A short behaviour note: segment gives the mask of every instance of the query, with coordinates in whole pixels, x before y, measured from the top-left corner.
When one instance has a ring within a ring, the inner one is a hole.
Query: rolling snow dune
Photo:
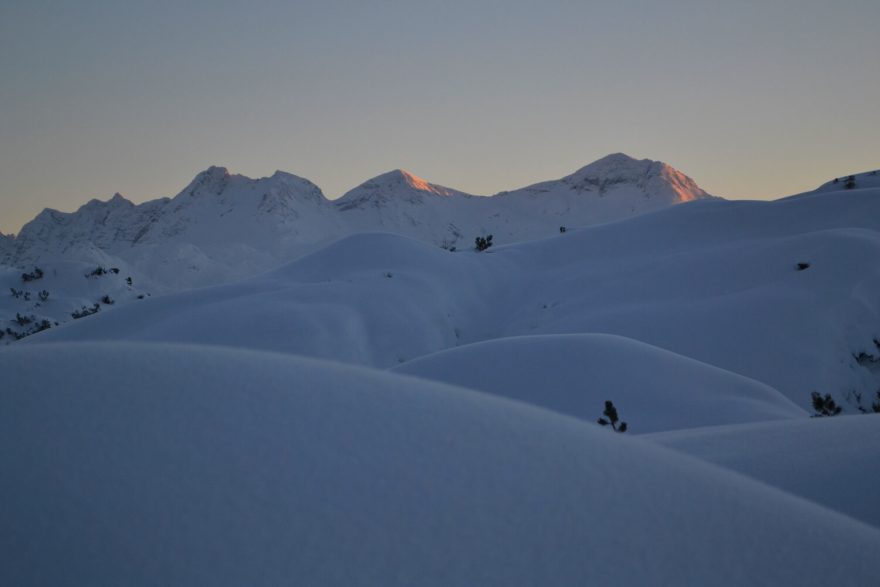
[[[602,415],[605,400],[612,400],[633,434],[731,423],[806,417],[807,413],[775,390],[758,382],[640,342],[612,335],[584,334],[580,335],[551,335],[505,338],[458,347],[414,360],[393,369],[397,372],[470,388],[539,406],[592,422]]]
[[[812,419],[808,421],[749,424],[669,432],[651,435],[647,438],[659,444],[741,473],[841,512],[880,528],[880,503],[876,484],[880,476],[880,414],[857,417]]]
[[[490,276],[481,271],[481,258],[470,255],[459,257],[441,249],[403,237],[378,233],[347,237],[316,254],[265,275],[239,283],[196,290],[141,301],[134,305],[52,330],[51,338],[59,340],[112,340],[179,341],[270,350],[386,367],[457,344],[463,333],[477,329],[487,303],[482,292],[490,288]]]
[[[700,461],[551,412],[473,392],[408,377],[281,355],[172,345],[84,344],[13,346],[0,353],[0,370],[11,385],[0,396],[0,492],[1,583],[9,585],[194,585],[582,585],[586,584],[799,585],[866,585],[880,575],[880,531],[832,511]]]
[[[874,374],[857,364],[853,356],[861,352],[878,353],[872,340],[880,338],[880,223],[880,191],[855,193],[835,193],[776,202],[698,202],[540,242],[527,243],[505,250],[523,266],[546,268],[536,278],[518,283],[508,301],[510,318],[498,335],[598,332],[620,334],[765,382],[803,406],[813,389],[842,398],[852,390],[870,397],[880,384]],[[809,263],[808,269],[797,271],[797,263]]]
[[[387,234],[363,234],[346,238],[272,272],[247,281],[140,302],[26,339],[34,343],[56,340],[142,340],[203,343],[260,348],[387,367],[454,346],[496,338],[540,334],[608,333],[638,340],[770,385],[800,406],[808,407],[812,390],[832,394],[851,411],[856,393],[870,399],[880,384],[877,373],[854,359],[860,353],[877,354],[874,342],[880,334],[880,190],[863,189],[819,194],[773,202],[697,201],[612,224],[577,230],[539,241],[495,247],[483,253],[444,251],[414,240]]]

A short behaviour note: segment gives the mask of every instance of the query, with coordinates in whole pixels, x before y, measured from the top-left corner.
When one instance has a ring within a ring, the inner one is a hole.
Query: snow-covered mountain
[[[211,167],[197,176],[179,195],[135,205],[119,194],[106,201],[93,200],[71,214],[46,209],[23,228],[15,240],[0,247],[0,263],[22,268],[52,259],[118,266],[158,292],[226,282],[263,271],[313,250],[332,239],[360,232],[384,231],[404,235],[448,248],[470,248],[476,236],[494,234],[496,243],[515,242],[554,235],[562,225],[571,228],[617,220],[670,205],[710,197],[691,180],[666,164],[615,154],[602,159],[566,177],[490,197],[478,197],[431,183],[399,169],[367,181],[331,203],[317,186],[302,178],[281,172],[260,180],[229,174],[225,168]]]
[[[636,160],[622,153],[617,153],[605,157],[580,169],[574,173],[558,180],[543,182],[514,191],[499,194],[499,198],[510,208],[512,216],[531,217],[553,216],[563,223],[580,226],[609,222],[673,205],[712,197],[698,186],[692,179],[665,163],[648,160]]]
[[[622,335],[768,385],[802,408],[808,408],[812,390],[831,394],[848,410],[869,409],[880,384],[880,299],[880,190],[865,189],[823,193],[771,202],[708,200],[538,240],[492,248],[487,253],[453,252],[393,234],[353,234],[267,274],[239,282],[154,298],[36,336],[34,340],[124,340],[227,344],[388,368],[455,347],[507,337],[596,333]],[[475,381],[487,383],[495,368],[511,395],[524,377],[504,378],[516,371],[497,356],[512,356],[507,347],[496,353],[489,345],[444,358],[442,370],[447,374],[475,372]],[[533,369],[535,373],[555,372],[566,382],[597,378],[598,366],[574,376],[557,366]],[[618,354],[624,364],[639,354],[647,365],[649,352],[628,348]],[[547,382],[546,389],[527,386],[526,391],[549,394],[555,384]],[[485,351],[487,358],[472,365],[466,361]],[[543,355],[563,355],[562,344]],[[722,385],[715,373],[711,387],[720,392]],[[454,379],[449,383],[475,385],[471,380]],[[689,419],[699,412],[689,407]]]
[[[447,247],[470,248],[476,235],[494,234],[495,242],[508,243],[546,237],[559,232],[559,227],[574,228],[615,221],[675,204],[713,197],[696,185],[693,180],[664,163],[648,160],[637,160],[620,153],[607,156],[561,179],[543,182],[520,189],[482,198],[433,184],[400,170],[381,175],[350,191],[336,202],[351,233],[381,229]]]
[[[62,584],[535,585],[870,585],[880,573],[880,505],[875,494],[880,458],[880,360],[880,186],[872,187],[873,174],[861,174],[809,193],[770,202],[708,199],[530,241],[455,252],[389,232],[348,235],[264,274],[226,284],[149,297],[36,333],[0,350],[0,460],[8,564],[0,565],[0,585]],[[156,202],[157,219],[129,250],[163,252],[168,244],[223,254],[233,250],[204,232],[224,221],[215,204],[237,193],[244,203],[231,212],[253,230],[285,232],[282,222],[259,208],[273,178],[261,187],[214,169],[176,199]],[[523,208],[542,205],[542,191],[475,199],[397,171],[337,204],[316,198],[315,205],[347,231],[379,209],[387,231],[460,206],[520,198]],[[111,291],[137,300],[138,282],[117,266],[98,273],[89,263],[40,260],[41,268],[0,270],[0,286],[18,290],[0,309],[53,315]],[[627,172],[584,170],[547,188],[573,200],[654,200],[662,190],[645,187],[664,171],[637,173],[624,161]],[[92,204],[89,227],[110,250],[124,250],[133,233],[117,236],[99,219],[133,214],[138,205]],[[819,417],[814,395],[843,409],[841,417]],[[253,250],[282,236],[248,239]],[[88,240],[89,254],[112,256]]]
[[[108,201],[92,200],[73,213],[45,210],[21,229],[5,259],[6,264],[24,267],[50,260],[66,260],[120,266],[156,289],[177,289],[227,281],[270,268],[285,259],[291,247],[299,254],[315,244],[334,238],[341,230],[335,209],[316,186],[307,180],[282,172],[256,180],[239,175],[230,175],[225,168],[212,167],[197,175],[189,185],[173,198],[163,198],[136,205],[117,193]]]

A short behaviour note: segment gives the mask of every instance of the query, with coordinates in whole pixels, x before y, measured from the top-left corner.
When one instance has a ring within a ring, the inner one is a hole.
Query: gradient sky
[[[562,176],[612,151],[666,161],[695,179],[707,192],[731,198],[774,198],[810,189],[835,176],[880,167],[880,0],[522,1],[232,1],[0,0],[0,232],[15,232],[45,206],[70,211],[94,197],[105,199],[118,191],[137,202],[179,192],[197,172],[214,163],[253,177],[282,169],[315,181],[331,199],[378,173],[401,167],[436,183],[473,193],[488,194]]]

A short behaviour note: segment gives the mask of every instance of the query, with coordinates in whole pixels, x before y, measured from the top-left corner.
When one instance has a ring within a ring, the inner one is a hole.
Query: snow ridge
[[[432,183],[399,168],[371,179],[331,203],[316,185],[301,177],[279,171],[269,177],[251,179],[215,165],[199,173],[178,195],[136,205],[117,193],[109,201],[92,200],[71,214],[47,209],[23,227],[18,237],[0,239],[0,263],[21,268],[49,259],[91,263],[104,262],[109,255],[117,265],[129,265],[158,287],[173,290],[225,282],[262,271],[310,251],[334,239],[359,232],[386,231],[416,238],[447,248],[469,247],[476,235],[493,233],[497,242],[514,242],[549,236],[557,232],[560,225],[575,227],[617,220],[681,202],[710,197],[690,179],[665,164],[616,154],[604,158],[567,177],[491,197],[480,197]],[[173,264],[156,261],[160,257],[177,260]]]

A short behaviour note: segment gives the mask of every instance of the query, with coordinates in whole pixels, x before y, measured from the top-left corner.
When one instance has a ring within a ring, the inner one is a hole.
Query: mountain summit
[[[703,190],[689,177],[664,162],[645,159],[639,160],[622,153],[615,153],[604,157],[585,166],[573,173],[560,179],[542,182],[510,193],[533,195],[556,192],[592,193],[601,197],[614,194],[617,199],[636,199],[643,198],[662,205],[666,205],[713,197]],[[645,208],[642,204],[636,208]]]
[[[336,201],[337,206],[342,210],[348,210],[354,208],[371,205],[381,205],[389,202],[402,201],[417,204],[423,203],[424,199],[431,196],[452,197],[471,197],[471,195],[439,185],[431,183],[402,169],[398,169],[379,175],[350,190]]]

